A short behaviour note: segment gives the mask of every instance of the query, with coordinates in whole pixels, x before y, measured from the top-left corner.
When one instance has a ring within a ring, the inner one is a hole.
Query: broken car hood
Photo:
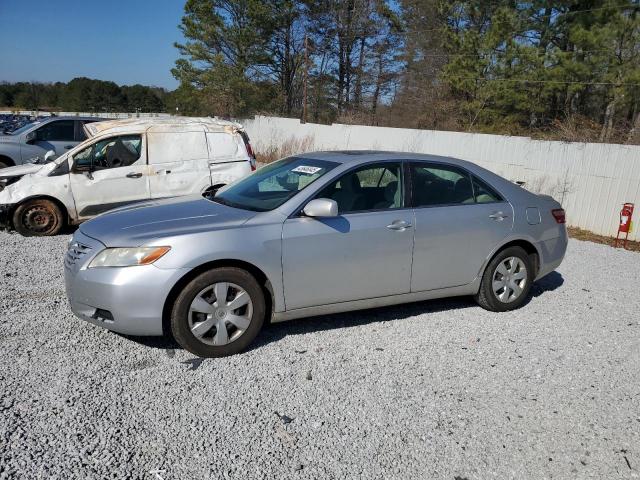
[[[24,164],[21,165],[0,169],[0,178],[5,178],[17,176],[22,176],[28,174],[34,173],[40,170],[45,165],[39,164]]]
[[[228,207],[206,199],[199,195],[179,198],[138,203],[110,211],[84,223],[79,227],[82,233],[99,241],[108,247],[137,247],[157,238],[229,228],[241,225],[254,216],[256,212]]]

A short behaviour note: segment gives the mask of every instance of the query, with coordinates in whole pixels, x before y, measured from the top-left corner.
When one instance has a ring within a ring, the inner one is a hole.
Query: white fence
[[[243,121],[256,151],[270,150],[284,143],[311,145],[311,150],[364,149],[417,152],[456,157],[474,162],[510,180],[525,182],[525,187],[536,192],[549,194],[562,203],[567,213],[569,225],[586,229],[599,234],[616,236],[622,203],[629,202],[636,203],[635,226],[629,238],[640,241],[640,146],[585,143],[571,143],[533,140],[526,137],[514,137],[494,135],[365,126],[302,124],[296,119],[259,116],[253,119]]]

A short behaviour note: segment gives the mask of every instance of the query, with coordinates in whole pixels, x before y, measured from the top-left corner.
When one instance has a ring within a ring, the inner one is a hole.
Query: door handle
[[[508,217],[508,215],[504,214],[504,213],[500,211],[498,212],[494,212],[493,214],[489,215],[489,219],[490,218],[497,221],[501,221]]]
[[[131,172],[126,175],[127,178],[138,178],[142,177],[142,173],[139,173]]]
[[[157,173],[155,174],[170,174],[171,172],[171,170],[160,170],[155,172]]]
[[[71,145],[67,145],[63,147],[68,150],[74,147]]]
[[[409,228],[411,228],[411,223],[404,221],[400,220],[396,220],[391,223],[391,224],[387,225],[387,228],[391,230],[398,231],[403,231]]]

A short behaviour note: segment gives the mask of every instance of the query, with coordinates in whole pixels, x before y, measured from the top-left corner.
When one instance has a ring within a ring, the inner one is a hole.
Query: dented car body
[[[83,125],[88,139],[55,160],[42,163],[11,167],[0,170],[0,228],[14,229],[25,235],[51,235],[57,233],[64,224],[78,224],[108,210],[135,202],[202,193],[229,183],[248,174],[255,169],[255,163],[247,135],[238,123],[209,118],[172,118],[168,119],[129,119],[100,122]]]

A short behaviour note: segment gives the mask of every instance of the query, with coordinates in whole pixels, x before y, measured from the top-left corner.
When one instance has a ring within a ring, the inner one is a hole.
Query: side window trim
[[[471,176],[474,199],[474,204],[483,204],[502,203],[506,202],[504,196],[498,192],[498,191],[476,175],[470,174]],[[489,191],[488,192],[497,198],[497,201],[487,202],[478,202],[477,200],[478,196],[476,190],[476,182],[480,184]]]
[[[436,208],[469,205],[485,205],[494,203],[503,203],[507,202],[504,196],[496,189],[485,181],[462,166],[454,165],[443,162],[428,161],[412,160],[408,160],[405,175],[409,181],[410,199],[411,208],[417,209],[428,208]],[[474,200],[474,203],[444,203],[442,204],[415,206],[415,198],[413,190],[413,166],[420,166],[440,168],[444,167],[458,170],[468,176],[471,182]],[[474,180],[476,180],[485,185],[500,198],[498,201],[492,202],[477,203]]]

